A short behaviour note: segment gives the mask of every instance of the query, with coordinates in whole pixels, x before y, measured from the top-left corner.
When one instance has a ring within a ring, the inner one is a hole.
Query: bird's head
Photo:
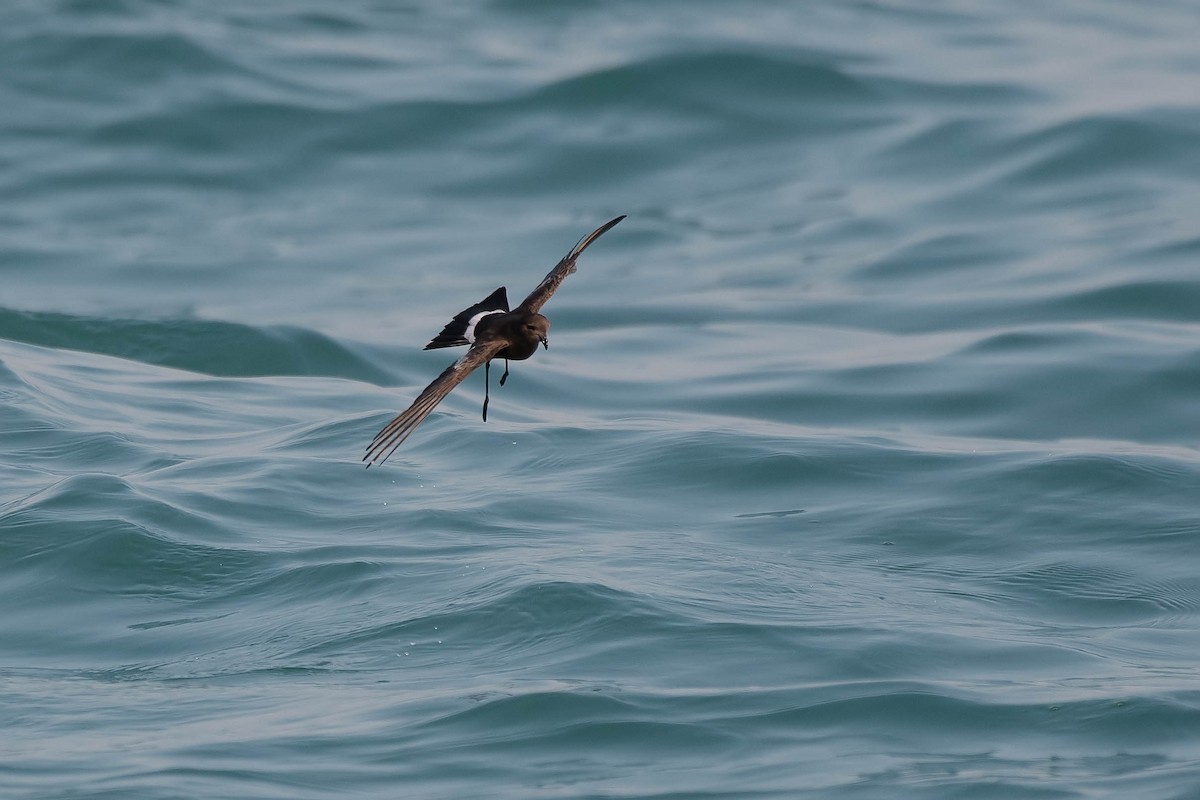
[[[541,343],[545,349],[548,349],[548,338],[547,336],[550,323],[546,317],[539,314],[532,314],[523,324],[523,328],[530,341],[537,341]]]

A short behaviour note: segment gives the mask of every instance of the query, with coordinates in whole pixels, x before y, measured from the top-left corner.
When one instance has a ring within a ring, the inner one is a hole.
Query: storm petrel
[[[567,276],[576,271],[575,260],[593,241],[624,219],[624,215],[611,220],[583,238],[558,263],[516,309],[510,311],[505,287],[500,287],[485,299],[459,313],[425,346],[425,350],[466,345],[471,345],[464,356],[446,369],[426,387],[409,408],[399,414],[380,430],[367,448],[363,460],[370,465],[383,463],[450,391],[480,365],[485,366],[485,395],[482,412],[483,420],[487,419],[491,359],[505,359],[505,370],[499,383],[503,386],[509,374],[508,361],[528,359],[540,344],[548,349],[549,320],[538,312]]]

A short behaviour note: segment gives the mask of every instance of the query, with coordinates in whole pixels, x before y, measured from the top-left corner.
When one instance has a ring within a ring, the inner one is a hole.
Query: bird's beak
[[[545,349],[548,350],[548,338],[544,336],[542,336],[541,338],[540,336],[540,341]]]

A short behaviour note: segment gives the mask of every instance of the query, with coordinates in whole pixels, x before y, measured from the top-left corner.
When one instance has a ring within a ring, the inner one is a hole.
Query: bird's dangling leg
[[[499,385],[503,386],[509,374],[509,363],[508,359],[505,359],[505,370],[499,381]]]
[[[485,396],[482,409],[482,418],[485,423],[487,420],[487,412],[489,400],[490,374],[490,359],[485,362]]]

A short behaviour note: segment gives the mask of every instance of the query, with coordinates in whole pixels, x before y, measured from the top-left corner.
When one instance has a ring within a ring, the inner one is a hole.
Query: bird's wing
[[[575,271],[575,262],[579,255],[596,239],[624,219],[624,214],[604,224],[583,238],[546,276],[541,282],[525,299],[517,309],[537,313],[566,277]]]
[[[510,343],[506,338],[489,338],[488,341],[478,343],[472,346],[462,358],[447,368],[423,390],[410,407],[396,416],[378,432],[366,450],[363,460],[368,462],[367,466],[383,463],[452,389],[460,383],[475,369],[488,361]]]

